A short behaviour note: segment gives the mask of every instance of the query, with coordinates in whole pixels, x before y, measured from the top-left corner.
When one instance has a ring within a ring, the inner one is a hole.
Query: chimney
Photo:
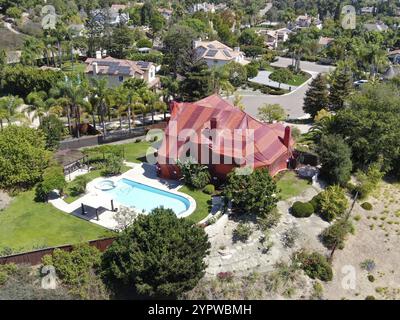
[[[179,106],[178,102],[174,101],[171,101],[170,104],[170,112],[171,118],[175,116],[178,112],[179,110]]]
[[[97,62],[93,62],[92,64],[93,70],[93,75],[97,75],[98,73],[98,66]]]
[[[217,129],[217,120],[214,116],[214,118],[211,118],[210,121],[210,128],[211,130],[216,129]]]
[[[285,129],[284,139],[283,140],[283,144],[288,148],[290,147],[291,131],[291,127],[289,126],[288,125]]]
[[[102,59],[102,53],[99,49],[97,52],[96,50],[96,59]]]

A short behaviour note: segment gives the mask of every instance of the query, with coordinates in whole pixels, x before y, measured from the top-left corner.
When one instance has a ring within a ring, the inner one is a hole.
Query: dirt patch
[[[6,208],[7,208],[11,201],[11,197],[6,193],[5,192],[0,190],[0,211],[5,209]]]
[[[356,232],[354,236],[350,236],[346,243],[345,248],[336,252],[333,260],[334,278],[332,282],[325,285],[325,298],[330,299],[364,299],[368,296],[373,296],[377,299],[400,299],[400,271],[398,267],[400,259],[400,184],[382,183],[381,190],[368,200],[373,206],[372,210],[368,211],[361,208],[360,204],[356,204],[352,215]],[[374,267],[367,271],[365,267],[366,261],[370,261]]]

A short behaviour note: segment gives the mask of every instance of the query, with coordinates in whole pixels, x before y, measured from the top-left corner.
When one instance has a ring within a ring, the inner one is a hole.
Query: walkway
[[[291,91],[296,90],[298,87],[291,85],[290,85],[283,83],[279,83],[275,81],[274,81],[269,78],[272,73],[273,72],[267,71],[260,71],[257,76],[251,79],[249,79],[249,81],[270,86],[270,87],[279,88]]]

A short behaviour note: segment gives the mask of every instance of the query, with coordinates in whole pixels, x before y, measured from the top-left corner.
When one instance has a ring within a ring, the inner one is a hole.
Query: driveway
[[[335,67],[321,65],[311,62],[302,61],[300,65],[301,69],[313,75],[310,79],[296,90],[284,95],[280,96],[266,95],[259,92],[255,92],[251,90],[239,91],[238,93],[243,97],[242,101],[245,107],[245,111],[252,116],[256,117],[258,113],[258,108],[266,104],[280,104],[286,111],[289,118],[301,118],[306,116],[302,108],[305,94],[309,88],[310,81],[320,73],[327,73],[333,70]],[[288,58],[282,58],[280,57],[278,61],[272,64],[272,66],[285,67],[291,65],[292,60]],[[233,101],[232,97],[231,101]]]

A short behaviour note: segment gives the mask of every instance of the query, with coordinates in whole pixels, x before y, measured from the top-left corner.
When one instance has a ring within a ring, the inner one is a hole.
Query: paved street
[[[281,96],[264,95],[259,92],[247,91],[239,91],[238,93],[243,96],[243,104],[246,106],[245,111],[252,116],[257,116],[258,108],[266,103],[271,104],[278,103],[285,109],[290,118],[299,118],[305,116],[302,108],[304,96],[309,87],[309,83],[313,80],[311,78],[309,81],[301,86],[296,90],[288,94]],[[311,74],[313,79],[320,73],[326,73],[334,69],[334,67],[330,66],[319,65],[311,62],[301,62],[301,69]],[[271,65],[285,68],[291,64],[291,59],[285,58],[279,58],[279,60]]]

